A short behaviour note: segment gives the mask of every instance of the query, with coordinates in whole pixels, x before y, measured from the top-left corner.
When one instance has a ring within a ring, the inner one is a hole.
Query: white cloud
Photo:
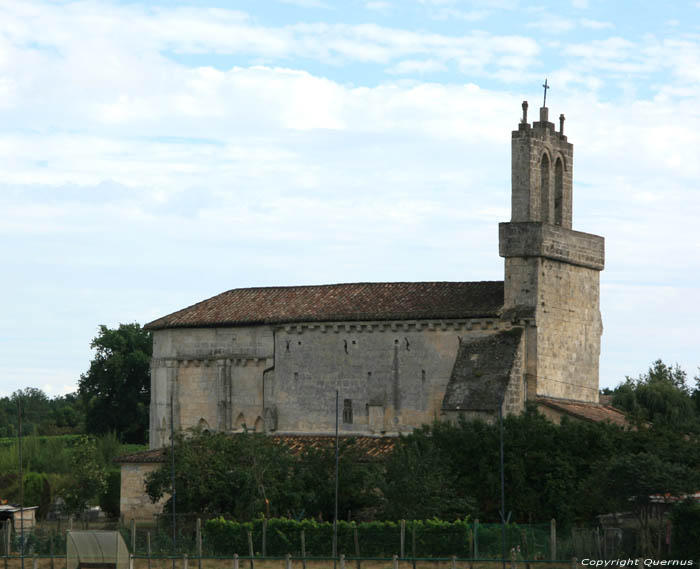
[[[393,6],[389,2],[383,1],[367,1],[364,5],[365,9],[375,11],[384,11],[388,10]]]
[[[529,22],[525,25],[529,28],[536,29],[549,33],[556,34],[561,34],[569,31],[574,28],[574,23],[572,20],[544,12],[540,12],[535,21]]]
[[[591,19],[584,18],[579,21],[580,27],[596,30],[609,29],[615,27],[611,22],[595,20]]]
[[[398,75],[421,74],[432,73],[446,71],[447,69],[446,65],[439,61],[427,59],[429,60],[404,60],[395,65],[388,70],[389,73]]]

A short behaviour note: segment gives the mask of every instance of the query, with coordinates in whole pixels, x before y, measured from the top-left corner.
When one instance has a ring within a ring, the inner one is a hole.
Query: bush
[[[689,500],[676,506],[671,513],[672,529],[671,545],[673,557],[683,559],[700,559],[700,504],[694,503]]]
[[[327,557],[331,555],[333,524],[329,522],[317,522],[313,520],[298,520],[274,518],[267,521],[266,542],[266,555],[271,556],[282,556],[288,553],[301,554],[301,530],[304,530],[306,556]],[[416,531],[416,556],[421,557],[443,557],[454,555],[467,558],[470,554],[471,523],[464,521],[447,522],[439,520],[406,521],[405,555],[412,555],[412,533],[414,526]],[[400,552],[400,524],[392,521],[359,523],[338,521],[338,554],[355,557],[354,532],[357,528],[361,557],[387,557]],[[263,519],[243,523],[217,518],[207,521],[204,527],[204,538],[210,553],[248,555],[247,531],[252,531],[253,544],[256,555],[262,553]]]
[[[120,491],[121,475],[120,471],[115,469],[107,471],[106,476],[106,489],[99,497],[99,505],[106,515],[116,518],[119,517],[120,511]]]

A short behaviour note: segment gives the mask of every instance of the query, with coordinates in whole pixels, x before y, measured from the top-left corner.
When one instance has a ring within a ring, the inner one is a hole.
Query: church
[[[539,121],[528,122],[526,101],[522,103],[522,118],[512,136],[511,221],[499,224],[499,255],[504,258],[504,280],[472,282],[398,282],[250,288],[230,290],[146,324],[154,339],[151,369],[150,450],[122,458],[121,509],[126,518],[146,518],[159,510],[143,494],[143,476],[159,466],[171,432],[195,427],[232,433],[252,431],[299,440],[333,434],[336,422],[336,389],[339,394],[339,430],[342,435],[387,440],[427,423],[477,417],[490,420],[499,413],[520,413],[530,401],[555,422],[566,414],[583,420],[624,422],[623,414],[598,402],[600,340],[603,331],[600,309],[600,273],[604,267],[604,237],[572,230],[573,146],[564,134],[564,115],[560,115],[558,129],[549,119],[547,106],[539,108]]]

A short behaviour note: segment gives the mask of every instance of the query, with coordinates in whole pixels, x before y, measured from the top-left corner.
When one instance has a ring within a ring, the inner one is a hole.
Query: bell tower
[[[599,360],[602,325],[599,303],[600,291],[599,276],[604,267],[604,239],[599,236],[572,230],[572,192],[573,146],[564,134],[564,114],[559,116],[559,131],[548,119],[549,109],[544,105],[539,110],[539,121],[529,124],[527,118],[528,102],[522,104],[523,114],[518,129],[512,132],[512,213],[510,222],[499,224],[499,254],[505,258],[504,301],[504,318],[517,322],[526,321],[526,371],[528,400],[538,396],[589,402],[598,402]]]

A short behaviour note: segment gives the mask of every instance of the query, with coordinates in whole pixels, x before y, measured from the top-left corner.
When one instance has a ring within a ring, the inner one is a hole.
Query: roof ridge
[[[237,288],[226,291],[149,322],[145,327],[149,329],[184,327],[252,325],[311,321],[376,320],[400,320],[440,318],[489,317],[498,316],[503,305],[503,281],[396,281],[392,282],[369,282]]]

